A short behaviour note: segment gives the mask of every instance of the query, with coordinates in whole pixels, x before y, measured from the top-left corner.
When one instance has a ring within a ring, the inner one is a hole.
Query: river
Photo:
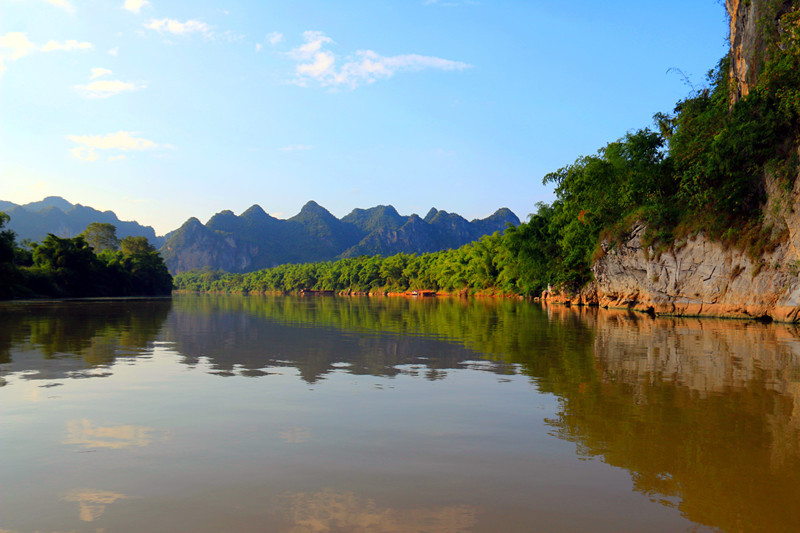
[[[272,531],[281,532],[796,531],[800,520],[800,331],[796,326],[738,321],[657,318],[620,311],[550,307],[524,301],[483,299],[177,295],[171,299],[148,299],[7,303],[0,305],[0,529],[3,533]]]

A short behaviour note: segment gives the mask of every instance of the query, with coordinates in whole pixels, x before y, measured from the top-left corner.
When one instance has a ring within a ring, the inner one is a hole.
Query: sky
[[[0,0],[0,199],[22,204],[54,195],[154,227],[159,235],[175,229],[194,216],[202,221],[227,208],[238,214],[255,203],[277,218],[290,218],[312,199],[340,218],[354,209],[391,204],[403,215],[424,214],[432,207],[480,219],[506,206],[524,220],[539,202],[553,201],[553,190],[542,178],[636,129],[652,126],[655,112],[672,112],[675,103],[706,83],[705,75],[727,51],[728,28],[724,8],[718,0],[625,1],[463,0],[281,0],[262,1],[74,0]]]

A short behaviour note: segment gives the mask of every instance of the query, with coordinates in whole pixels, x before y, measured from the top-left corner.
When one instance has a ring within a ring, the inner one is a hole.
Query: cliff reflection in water
[[[636,489],[667,505],[676,505],[689,519],[728,531],[793,530],[800,521],[800,335],[795,326],[695,319],[652,319],[628,313],[598,310],[575,311],[555,307],[550,309],[551,319],[568,322],[577,316],[596,331],[593,353],[597,372],[580,382],[553,375],[553,387],[563,403],[557,419],[550,421],[559,437],[577,442],[581,454],[600,457],[607,463],[630,470]]]

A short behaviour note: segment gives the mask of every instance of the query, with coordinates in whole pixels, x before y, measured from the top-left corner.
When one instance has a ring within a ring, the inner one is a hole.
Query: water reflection
[[[690,519],[727,530],[790,530],[800,522],[800,361],[800,337],[795,326],[758,324],[752,322],[675,319],[652,320],[624,313],[594,311],[580,313],[581,319],[594,325],[597,332],[594,350],[598,378],[586,383],[563,382],[557,389],[563,405],[558,418],[550,421],[560,437],[579,443],[579,453],[602,457],[607,463],[630,470],[636,489],[666,504],[676,504]],[[575,312],[553,308],[553,320],[574,320]]]
[[[404,365],[420,365],[428,369],[424,377],[431,380],[442,379],[445,374],[440,370],[458,368],[467,360],[482,358],[482,353],[465,350],[449,336],[430,329],[436,324],[448,325],[460,309],[450,306],[444,309],[423,302],[417,307],[404,300],[399,306],[392,300],[377,302],[366,299],[202,296],[178,298],[164,336],[184,358],[186,365],[194,366],[206,360],[213,373],[222,376],[266,376],[265,368],[290,366],[298,369],[302,378],[312,384],[339,368],[358,375],[397,376]],[[503,373],[509,371],[501,361],[492,365],[491,371]],[[470,317],[479,317],[481,313],[472,313]]]
[[[106,507],[119,500],[128,498],[125,495],[103,490],[85,489],[75,489],[61,496],[64,501],[78,503],[80,507],[79,516],[80,520],[86,522],[93,522],[104,514]]]
[[[121,357],[149,358],[155,345],[166,346],[184,370],[195,369],[204,376],[203,387],[214,387],[220,398],[230,393],[223,383],[241,390],[250,386],[257,396],[242,398],[257,405],[270,385],[295,368],[304,385],[318,384],[323,392],[326,379],[341,375],[416,378],[447,385],[459,371],[494,373],[496,382],[524,374],[534,390],[556,397],[557,407],[544,422],[553,442],[569,442],[584,459],[596,459],[629,472],[635,491],[697,523],[724,530],[792,531],[800,521],[800,330],[794,326],[733,321],[652,318],[627,312],[549,307],[509,300],[323,298],[186,296],[174,300],[45,304],[0,307],[0,375],[7,380],[43,380],[43,388],[67,382],[71,378],[113,374]],[[282,513],[294,531],[467,531],[478,528],[480,514],[474,505],[392,506],[376,503],[367,492],[320,488],[284,495]],[[341,424],[356,433],[366,430],[344,417],[326,424],[288,414],[266,429],[251,420],[226,419],[232,409],[212,421],[235,433],[240,430],[279,444],[281,454],[315,449],[315,462]],[[165,442],[166,432],[139,423],[100,424],[94,416],[82,413],[67,420],[62,443],[84,449],[131,450]],[[125,496],[112,493],[70,492],[67,501],[80,503],[82,520],[99,518],[106,506]],[[500,443],[528,397],[508,396],[506,423],[468,430],[488,433],[487,442]],[[371,423],[376,424],[393,405],[388,401],[375,408]],[[392,382],[385,380],[367,385],[388,394]],[[51,391],[37,386],[29,399],[40,399]],[[477,401],[466,389],[453,403]],[[409,450],[390,448],[395,461]],[[195,394],[204,393],[185,388],[174,396]],[[440,430],[433,426],[418,430],[417,435]],[[438,466],[449,454],[430,462]]]
[[[378,506],[372,499],[361,497],[351,492],[338,492],[328,489],[313,494],[297,493],[284,496],[287,510],[292,526],[289,532],[294,533],[316,533],[334,531],[346,531],[356,533],[462,533],[470,531],[476,522],[476,509],[466,505],[435,508],[409,509],[396,509]]]
[[[176,305],[180,323],[176,345],[183,353],[200,353],[220,369],[251,368],[283,363],[298,367],[304,379],[313,382],[338,367],[350,372],[389,375],[421,369],[428,379],[444,379],[447,369],[476,365],[470,361],[479,357],[498,363],[488,369],[498,373],[520,372],[530,376],[540,391],[557,394],[561,406],[557,417],[547,420],[558,437],[578,444],[578,453],[629,470],[636,490],[665,505],[676,506],[693,521],[728,530],[782,529],[800,521],[800,333],[795,326],[749,322],[690,319],[652,319],[644,315],[595,309],[541,308],[523,302],[374,300],[213,298],[187,300]],[[214,339],[217,331],[226,331],[226,337]],[[389,336],[363,335],[389,331]]]
[[[61,302],[25,302],[0,304],[0,374],[13,374],[23,379],[46,380],[85,377],[109,377],[109,373],[92,369],[110,365],[120,356],[140,356],[148,352],[170,311],[172,304],[171,299],[135,300],[108,300]]]
[[[185,358],[185,364],[196,365],[202,360],[209,360],[214,373],[227,376],[252,374],[267,367],[290,366],[297,368],[305,381],[313,383],[339,368],[358,375],[396,376],[408,365],[425,367],[424,378],[431,380],[444,379],[447,369],[463,368],[475,360],[497,355],[480,369],[501,374],[515,372],[507,365],[503,356],[510,352],[545,349],[572,335],[575,331],[554,336],[540,307],[512,300],[422,299],[318,298],[209,296],[178,296],[167,330],[167,338]]]
[[[66,435],[61,444],[74,445],[86,448],[127,449],[147,446],[159,437],[157,429],[141,426],[129,425],[99,426],[87,419],[80,419],[67,421]]]

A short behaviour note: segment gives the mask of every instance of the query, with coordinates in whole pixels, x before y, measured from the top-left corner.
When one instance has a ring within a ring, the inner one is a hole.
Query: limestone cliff
[[[634,226],[623,241],[613,246],[606,242],[601,244],[605,254],[591,267],[595,280],[577,294],[544,294],[553,302],[598,305],[615,308],[628,308],[662,315],[711,316],[738,318],[769,318],[780,321],[800,323],[800,179],[796,180],[793,191],[789,194],[778,192],[775,180],[767,176],[767,188],[771,201],[765,209],[776,225],[784,225],[789,235],[773,250],[754,259],[744,250],[729,247],[717,240],[711,240],[701,232],[682,242],[674,243],[673,247],[659,255],[652,246],[644,246],[642,240],[646,228],[640,224]]]
[[[776,30],[779,17],[788,11],[794,3],[792,0],[725,0],[730,22],[730,75],[732,86],[731,98],[732,103],[747,95],[755,84],[763,64],[768,36],[771,31]]]
[[[595,303],[610,307],[625,307],[667,315],[695,315],[752,318],[770,317],[777,320],[795,322],[800,321],[800,280],[798,270],[800,257],[790,241],[754,261],[742,250],[728,249],[720,242],[707,239],[702,233],[695,236],[684,244],[654,258],[655,252],[651,247],[642,246],[643,227],[637,224],[626,241],[608,250],[605,256],[594,265],[595,282],[574,298],[575,302]]]
[[[542,296],[550,301],[633,309],[665,315],[694,315],[745,318],[768,317],[779,321],[800,322],[800,176],[791,181],[793,188],[787,191],[768,171],[762,176],[767,199],[762,209],[763,225],[773,227],[784,236],[776,247],[758,257],[710,238],[702,231],[660,253],[652,247],[642,245],[646,228],[640,224],[634,225],[620,243],[601,243],[603,256],[592,265],[594,280],[578,294],[565,294],[550,290]],[[730,23],[730,53],[731,105],[746,97],[756,83],[767,52],[768,39],[785,29],[779,27],[779,18],[799,3],[795,0],[726,0]],[[798,146],[798,138],[785,139],[787,146]]]

